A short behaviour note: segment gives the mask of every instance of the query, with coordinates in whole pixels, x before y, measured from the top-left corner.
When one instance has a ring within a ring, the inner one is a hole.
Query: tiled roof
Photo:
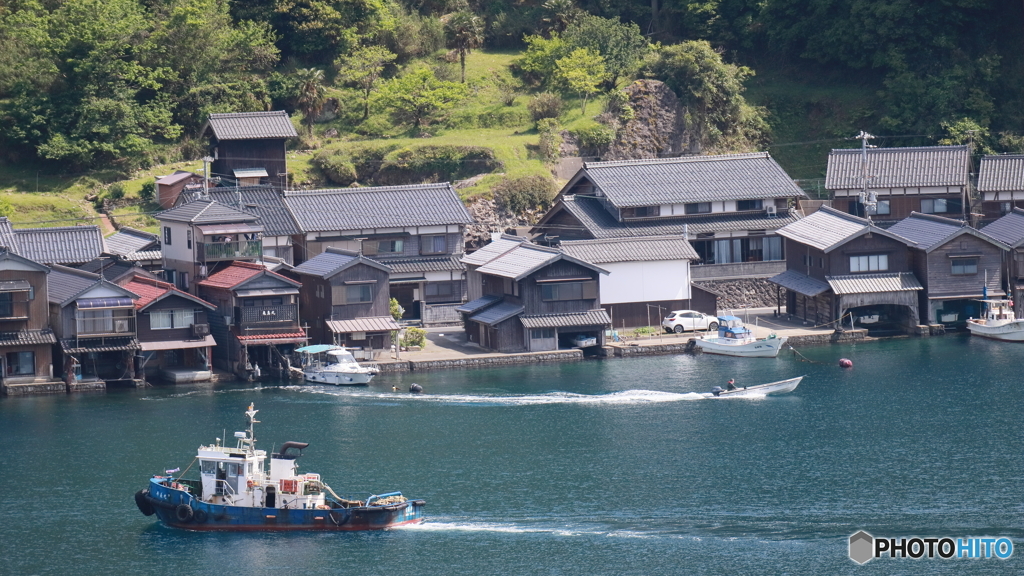
[[[293,268],[294,272],[318,276],[324,278],[332,276],[340,270],[360,262],[376,268],[390,272],[393,270],[388,266],[384,265],[375,260],[353,253],[329,247],[326,251],[312,258]]]
[[[522,305],[506,302],[501,302],[482,311],[469,318],[469,320],[492,326],[522,313],[525,309]]]
[[[525,238],[513,236],[502,235],[499,239],[493,240],[479,249],[470,254],[464,255],[461,260],[464,264],[479,265],[484,264],[499,255],[509,251],[514,248],[527,241]]]
[[[369,332],[380,332],[398,330],[402,328],[391,316],[386,316],[382,317],[368,317],[346,320],[328,320],[325,323],[330,331],[336,333]]]
[[[48,273],[51,269],[44,265],[19,255],[15,252],[4,248],[0,245],[0,262],[7,260],[11,260],[39,271]]]
[[[455,308],[456,311],[461,313],[474,314],[485,308],[502,300],[502,297],[494,294],[488,294],[469,302],[467,302]]]
[[[937,146],[933,147],[887,148],[867,149],[867,165],[868,189],[889,188],[943,186],[965,187],[968,182],[969,151],[967,146]],[[829,155],[825,187],[829,190],[841,190],[858,189],[862,188],[862,149],[833,149]]]
[[[952,236],[962,231],[967,230],[978,235],[974,229],[967,226],[965,222],[937,216],[912,212],[910,216],[892,225],[887,230],[909,240],[919,248],[929,250],[942,244]]]
[[[561,241],[560,248],[566,253],[581,260],[596,264],[619,262],[682,260],[696,260],[700,258],[688,241],[681,236],[666,236],[662,237],[624,238],[572,241]]]
[[[599,188],[614,206],[629,207],[731,200],[806,197],[803,192],[767,152],[758,153],[711,156],[695,156],[666,159],[651,159],[585,163],[581,173]]]
[[[45,228],[14,229],[15,241],[18,254],[34,261],[45,264],[75,264],[87,262],[100,256],[105,250],[102,234],[98,226],[84,226]]]
[[[253,222],[257,220],[258,216],[252,213],[239,210],[212,200],[200,199],[154,214],[155,219],[203,224]]]
[[[209,118],[201,131],[204,135],[208,127],[212,129],[214,136],[219,140],[231,140],[281,138],[297,137],[297,133],[286,111],[271,111],[269,112],[254,112],[210,114]]]
[[[367,230],[365,229],[458,224],[467,224],[474,222],[459,197],[448,183],[396,186],[285,192],[283,202],[303,232]]]
[[[827,276],[826,279],[835,294],[839,295],[869,293],[908,291],[922,290],[923,287],[912,272],[897,272],[893,273],[862,274],[835,276]]]
[[[250,344],[263,343],[271,343],[282,340],[298,340],[307,338],[305,332],[300,329],[298,332],[276,334],[264,335],[237,335],[236,337],[240,340],[245,341]]]
[[[768,279],[768,281],[788,289],[810,297],[814,297],[830,289],[829,284],[823,281],[808,276],[795,270],[788,270]]]
[[[0,247],[4,247],[12,252],[17,253],[17,245],[16,240],[12,226],[9,220],[5,217],[0,217]]]
[[[0,332],[0,347],[5,346],[15,346],[45,344],[52,344],[56,343],[56,339],[51,329],[48,328],[40,330],[24,330],[16,332]]]
[[[169,295],[179,296],[212,310],[216,307],[212,304],[190,294],[180,291],[171,284],[164,282],[140,276],[136,276],[122,286],[140,296],[134,302],[136,309],[141,310],[158,300]]]
[[[124,259],[132,261],[162,260],[162,250],[152,250],[150,251],[135,252],[124,255]]]
[[[1024,243],[1024,210],[1015,207],[1011,212],[982,228],[982,231],[987,235],[1013,248],[1015,248]]]
[[[798,220],[798,215],[791,213],[782,213],[775,217],[759,214],[741,213],[679,218],[656,219],[624,223],[618,221],[600,205],[597,199],[568,196],[561,199],[560,203],[581,225],[586,231],[596,239],[610,238],[663,236],[746,230],[760,230],[773,231]],[[559,228],[539,226],[540,230],[552,235],[560,235]]]
[[[106,252],[113,254],[126,255],[132,253],[145,250],[153,247],[159,247],[159,240],[156,235],[124,226],[112,235],[105,238]]]
[[[400,258],[367,257],[388,267],[395,273],[411,273],[441,271],[461,271],[465,269],[465,265],[460,261],[458,256],[450,254],[439,256],[423,256]]]
[[[985,156],[981,159],[979,171],[977,189],[982,192],[1019,191],[1024,190],[1024,155],[1001,155],[999,156]]]
[[[794,241],[820,249],[827,252],[855,237],[868,232],[875,233],[910,244],[908,240],[873,225],[865,219],[854,216],[829,207],[823,206],[812,214],[786,226],[778,230],[778,234]]]
[[[61,304],[100,281],[100,275],[61,266],[53,266],[49,275],[47,290],[50,303]]]
[[[522,245],[514,249],[498,256],[478,269],[479,273],[491,274],[516,279],[550,263],[557,261],[561,256],[561,252],[556,249],[532,245]]]
[[[520,320],[525,328],[552,328],[595,326],[611,326],[611,320],[607,312],[603,309],[581,312],[536,315],[530,316],[521,316]]]
[[[232,288],[264,272],[284,281],[291,285],[299,285],[300,283],[279,274],[271,271],[261,264],[241,261],[233,261],[230,265],[216,272],[198,283],[202,286],[216,288]]]
[[[235,188],[214,188],[209,190],[210,199],[225,205],[255,214],[259,217],[257,222],[264,227],[264,236],[277,236],[292,235],[301,233],[295,221],[284,205],[281,194],[271,186],[247,186]],[[241,202],[239,206],[239,195]]]

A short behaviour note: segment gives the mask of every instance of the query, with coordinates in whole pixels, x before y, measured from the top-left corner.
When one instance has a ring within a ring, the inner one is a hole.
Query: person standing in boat
[[[726,390],[729,391],[736,390],[737,388],[734,383],[734,379],[729,379],[728,384],[727,382]]]

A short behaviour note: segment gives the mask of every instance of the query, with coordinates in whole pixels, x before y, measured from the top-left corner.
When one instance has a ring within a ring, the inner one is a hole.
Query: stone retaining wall
[[[695,281],[694,285],[707,289],[719,295],[717,306],[720,313],[729,310],[736,312],[741,308],[775,307],[777,303],[777,285],[771,283],[765,278],[745,278],[738,279]]]
[[[618,346],[612,347],[612,354],[616,357],[627,357],[651,355],[677,354],[687,352],[692,350],[692,345],[688,342],[668,344],[660,344],[629,346]]]
[[[447,359],[398,361],[382,363],[378,363],[381,373],[388,373],[482,367],[549,362],[555,362],[578,361],[583,359],[583,353],[580,349],[513,354],[469,356],[461,358]]]
[[[814,345],[860,341],[868,339],[868,331],[865,329],[858,329],[858,330],[817,334],[794,336],[790,336],[786,342],[791,346]]]
[[[62,394],[66,393],[66,385],[62,382],[58,381],[56,382],[33,383],[23,384],[6,384],[2,387],[4,395],[11,396],[33,395],[54,394]]]

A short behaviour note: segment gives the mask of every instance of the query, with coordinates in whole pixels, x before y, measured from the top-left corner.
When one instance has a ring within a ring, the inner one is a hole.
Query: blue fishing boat
[[[338,531],[375,530],[422,522],[425,500],[408,500],[400,491],[371,495],[364,500],[340,498],[318,474],[298,472],[297,460],[308,443],[285,442],[279,451],[270,455],[269,470],[266,465],[267,451],[255,449],[254,423],[257,411],[251,404],[246,412],[249,422],[248,431],[235,432],[236,447],[224,446],[219,438],[214,444],[199,447],[194,463],[199,465],[199,480],[187,479],[171,475],[176,471],[150,478],[149,487],[134,494],[137,507],[146,516],[156,515],[165,525],[189,530],[250,531],[278,531],[311,530]]]

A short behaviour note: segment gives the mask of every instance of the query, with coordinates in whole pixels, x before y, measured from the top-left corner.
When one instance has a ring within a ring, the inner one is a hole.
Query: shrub
[[[541,156],[546,162],[555,162],[561,157],[561,147],[563,140],[560,127],[556,119],[549,118],[540,120],[537,124],[540,135],[539,147]]]
[[[503,165],[495,156],[493,150],[484,147],[427,145],[423,146],[400,148],[386,155],[380,168],[374,176],[374,182],[381,185],[397,185],[422,182],[438,182],[458,180],[482,173],[486,173],[501,169]]]
[[[578,141],[581,148],[598,149],[603,148],[611,144],[615,136],[614,130],[601,124],[594,123],[592,124],[577,128],[571,131]]]
[[[535,122],[546,118],[558,118],[562,111],[563,103],[561,97],[556,94],[548,92],[544,92],[531,99],[527,106]]]
[[[396,298],[391,298],[389,302],[389,312],[395,321],[400,321],[405,312],[405,309],[399,303]]]
[[[422,348],[426,345],[426,341],[427,331],[423,329],[414,327],[405,328],[404,338],[401,339],[401,346],[409,347],[410,346],[418,346]]]
[[[498,206],[517,216],[526,216],[530,210],[547,210],[556,192],[555,182],[549,177],[541,175],[532,175],[516,178],[503,178],[492,190],[495,201]]]
[[[148,203],[153,201],[155,196],[155,178],[154,180],[150,180],[143,183],[139,193],[139,196],[143,201]]]
[[[320,169],[331,182],[343,186],[347,186],[358,180],[356,168],[348,155],[341,151],[324,151],[313,157],[313,164]]]
[[[125,185],[121,182],[115,182],[109,186],[108,191],[106,197],[112,200],[117,200],[122,199],[125,195]]]

